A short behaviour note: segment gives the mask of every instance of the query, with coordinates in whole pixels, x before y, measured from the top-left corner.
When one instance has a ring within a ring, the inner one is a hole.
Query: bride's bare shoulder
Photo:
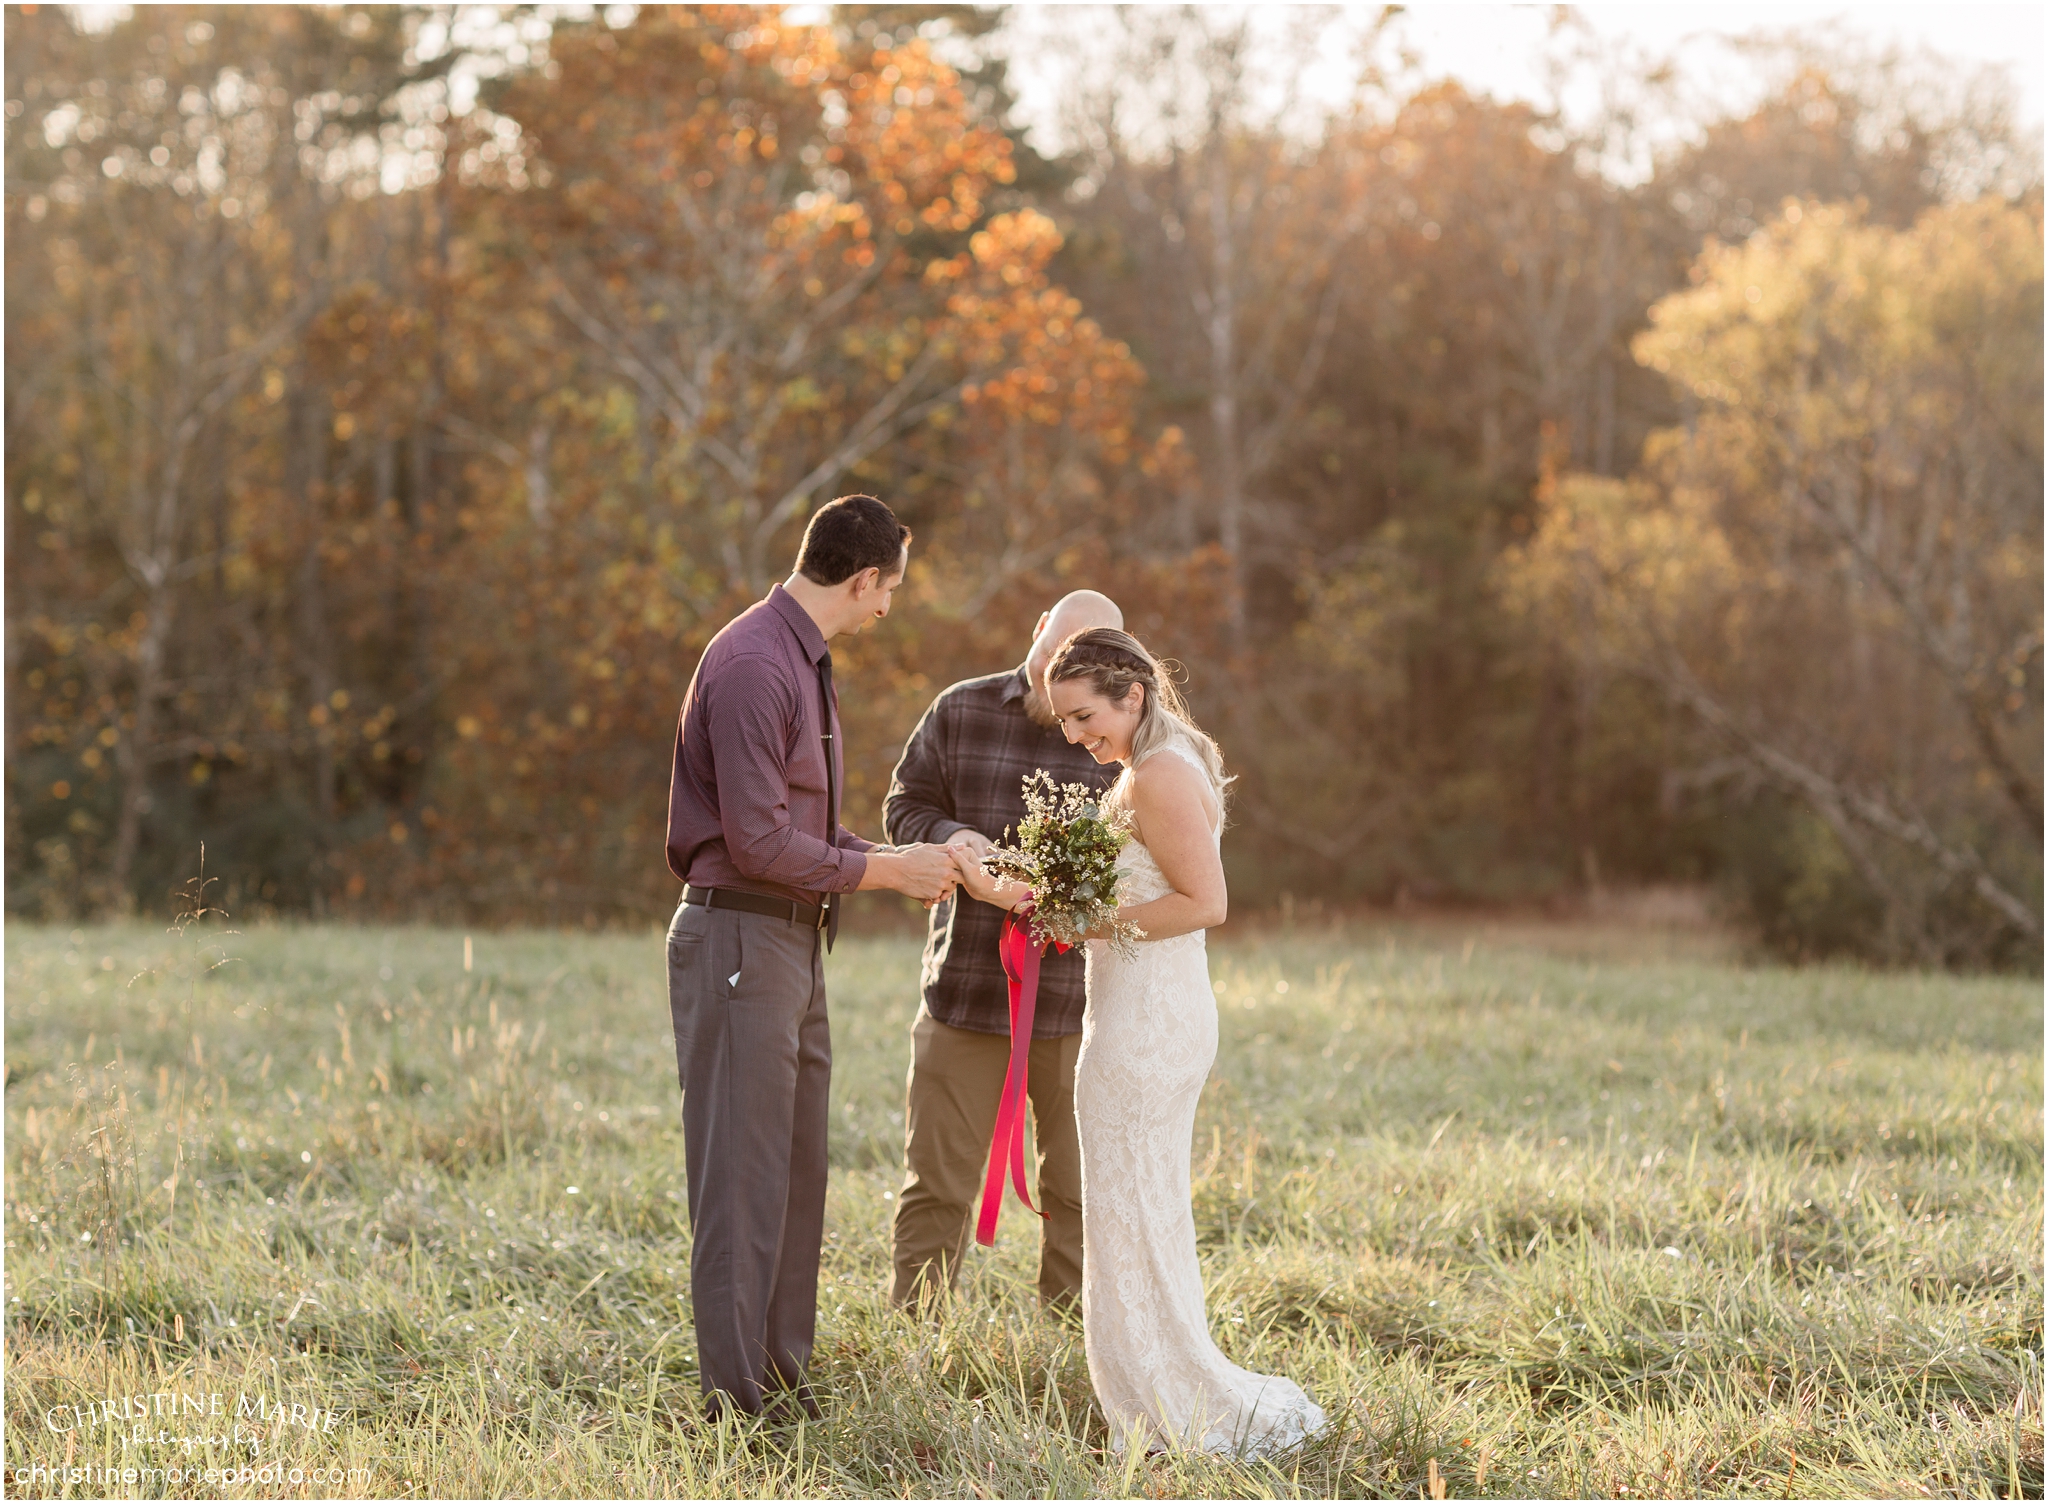
[[[1128,771],[1128,798],[1142,825],[1147,817],[1199,819],[1204,825],[1213,820],[1216,800],[1207,775],[1189,758],[1165,754],[1164,748]]]

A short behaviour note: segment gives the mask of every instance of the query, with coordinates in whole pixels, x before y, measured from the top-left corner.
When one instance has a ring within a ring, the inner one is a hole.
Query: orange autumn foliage
[[[1068,577],[1087,576],[1128,489],[1139,367],[1049,276],[1062,236],[1049,218],[1028,206],[990,212],[1011,171],[1009,139],[968,110],[958,77],[920,44],[849,53],[827,28],[760,24],[757,13],[696,10],[654,13],[628,31],[563,33],[553,48],[554,76],[521,80],[492,103],[518,126],[515,148],[483,156],[484,127],[455,149],[463,162],[449,375],[474,490],[499,501],[458,512],[459,545],[436,558],[434,593],[445,621],[443,711],[459,732],[441,747],[404,843],[380,830],[346,855],[364,907],[459,903],[477,914],[648,915],[673,897],[659,857],[673,717],[700,649],[717,628],[784,574],[810,508],[849,489],[884,494],[918,533],[913,588],[902,618],[841,654],[850,732],[849,817],[872,829],[897,744],[945,677],[1002,668],[1021,657],[1020,635]]]

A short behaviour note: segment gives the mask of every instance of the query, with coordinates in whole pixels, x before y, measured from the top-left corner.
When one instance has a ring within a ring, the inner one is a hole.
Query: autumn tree
[[[586,339],[612,377],[630,390],[648,436],[650,467],[670,505],[687,508],[702,561],[715,561],[721,588],[753,596],[780,570],[787,529],[867,459],[948,409],[956,409],[967,386],[1015,365],[1002,330],[1042,314],[1022,296],[1039,277],[1029,247],[1050,229],[986,229],[964,257],[965,238],[984,224],[990,192],[1011,177],[1009,139],[968,112],[959,79],[920,43],[847,50],[828,27],[778,26],[757,13],[715,8],[651,16],[628,31],[562,30],[553,43],[554,76],[516,82],[497,107],[519,126],[519,151],[483,181],[505,185],[516,171],[532,185],[498,196],[510,253],[526,260],[533,296],[556,312],[563,337]]]
[[[1232,562],[1234,586],[1222,603],[1236,652],[1247,647],[1251,592],[1282,590],[1294,545],[1288,507],[1276,504],[1281,472],[1311,419],[1315,389],[1340,331],[1339,308],[1375,201],[1356,135],[1343,129],[1349,110],[1311,105],[1299,83],[1327,13],[1304,10],[1280,37],[1264,37],[1251,12],[1179,7],[1117,9],[1071,42],[1073,82],[1061,111],[1072,167],[1087,193],[1075,212],[1087,231],[1090,292],[1121,288],[1134,336],[1160,393],[1154,409],[1186,432],[1189,453],[1169,510],[1153,526],[1161,544],[1186,549],[1212,540]],[[1140,279],[1148,294],[1129,296]]]
[[[2041,795],[2041,223],[2038,212],[1986,201],[1929,211],[1908,231],[1872,225],[1853,209],[1792,201],[1743,246],[1708,247],[1690,288],[1660,301],[1636,352],[1694,400],[1693,423],[1655,436],[1632,482],[1563,477],[1555,487],[1538,536],[1514,561],[1521,589],[1552,592],[1553,610],[1586,624],[1580,650],[1656,683],[1745,769],[1799,801],[1825,827],[1844,866],[1881,905],[1879,949],[1929,959],[1967,959],[2039,943]]]
[[[1267,522],[1264,546],[1285,560],[1291,591],[1266,591],[1255,603],[1255,622],[1270,651],[1243,691],[1263,723],[1280,719],[1298,729],[1247,772],[1241,803],[1256,834],[1337,884],[1386,897],[1449,887],[1468,892],[1554,884],[1575,865],[1590,833],[1581,822],[1593,763],[1576,676],[1552,645],[1524,640],[1498,612],[1488,579],[1492,557],[1526,524],[1528,495],[1544,462],[1610,467],[1641,435],[1641,394],[1656,378],[1636,374],[1625,341],[1658,291],[1639,208],[1569,148],[1543,139],[1557,124],[1525,104],[1495,104],[1448,83],[1418,92],[1390,120],[1348,122],[1338,136],[1358,172],[1349,189],[1366,208],[1331,301],[1333,336],[1299,421],[1273,455],[1269,483],[1286,501]],[[1329,223],[1350,211],[1302,172],[1292,190]]]
[[[1007,118],[1002,16],[967,8],[872,5],[819,13],[753,8],[140,7],[118,14],[19,6],[6,12],[7,887],[16,908],[53,915],[155,900],[205,841],[239,908],[639,923],[674,896],[656,852],[673,710],[705,638],[782,572],[809,509],[847,489],[883,494],[918,532],[911,579],[891,620],[838,651],[851,747],[847,814],[869,824],[898,742],[937,687],[1017,660],[1039,608],[1073,585],[1112,589],[1147,642],[1175,658],[1239,775],[1227,856],[1240,892],[1575,903],[1607,882],[1716,881],[1784,948],[2028,964],[2040,671],[2023,605],[2038,522],[2012,518],[2037,478],[2038,347],[2021,341],[2038,168],[1984,79],[1818,43],[1760,43],[1775,85],[1753,110],[1686,117],[1685,77],[1599,46],[1561,10],[1539,60],[1550,102],[1492,100],[1388,61],[1400,20],[1367,22],[1377,64],[1352,96],[1316,105],[1301,87],[1331,11],[1061,13],[1075,68],[1061,159],[1039,159]],[[486,83],[474,111],[444,78],[459,55]],[[1789,192],[1805,229],[1770,222]]]
[[[191,598],[208,583],[217,604],[242,549],[229,477],[246,474],[266,435],[267,415],[247,400],[282,365],[331,293],[328,171],[407,74],[393,14],[365,10],[324,14],[191,7],[83,33],[58,11],[10,17],[8,213],[24,251],[9,274],[9,301],[44,337],[8,340],[12,481],[20,506],[43,521],[40,550],[97,582],[88,621],[66,620],[76,596],[30,589],[49,604],[10,647],[37,659],[31,682],[90,685],[90,692],[51,697],[28,736],[30,746],[73,745],[90,782],[112,761],[106,881],[114,896],[128,895],[159,778],[172,765],[205,769],[225,745],[242,749],[252,686],[199,646],[220,621]],[[68,829],[82,840],[100,830],[81,785]],[[317,490],[309,479],[286,488],[307,499]],[[317,648],[324,622],[301,640]]]
[[[1709,236],[1728,244],[1748,239],[1789,198],[1864,203],[1871,221],[1902,229],[1940,202],[2020,194],[2039,174],[2038,144],[2029,144],[2013,118],[2015,101],[1990,70],[1975,71],[1891,52],[1867,53],[1795,34],[1748,40],[1741,49],[1778,82],[1755,109],[1742,116],[1706,119],[1694,139],[1670,153],[1643,191],[1662,211],[1656,221],[1676,262],[1687,264]]]
[[[453,149],[456,301],[444,428],[468,452],[469,488],[439,580],[453,737],[397,842],[366,839],[350,864],[370,893],[457,892],[475,910],[539,904],[585,915],[659,904],[668,879],[655,861],[672,718],[704,640],[785,572],[805,518],[833,493],[868,488],[888,497],[918,532],[918,580],[905,605],[954,625],[931,634],[969,659],[989,605],[1021,580],[1055,578],[1062,557],[1111,526],[1121,471],[1139,450],[1128,403],[1139,370],[1049,275],[1061,234],[1044,214],[991,202],[1010,174],[1010,139],[975,112],[959,78],[918,37],[781,23],[764,12],[709,7],[648,14],[628,27],[558,26],[545,67],[513,78]],[[879,801],[894,748],[945,651],[912,662],[871,643],[841,653],[851,744],[848,811]]]

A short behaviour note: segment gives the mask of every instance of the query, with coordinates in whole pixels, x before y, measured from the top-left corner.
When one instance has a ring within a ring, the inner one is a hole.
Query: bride
[[[1231,1364],[1210,1340],[1191,1207],[1192,1133],[1197,1101],[1217,1049],[1217,1010],[1208,975],[1203,931],[1226,917],[1227,895],[1219,848],[1226,778],[1217,745],[1190,721],[1170,680],[1137,639],[1117,629],[1078,632],[1060,647],[1046,671],[1048,697],[1066,737],[1101,761],[1125,764],[1106,801],[1133,814],[1137,834],[1119,857],[1122,918],[1146,932],[1133,957],[1120,956],[1099,938],[1088,945],[1086,1011],[1074,1090],[1082,1162],[1084,1338],[1094,1390],[1109,1419],[1113,1446],[1186,1446],[1214,1452],[1271,1453],[1289,1448],[1325,1424],[1324,1412],[1287,1378],[1255,1374]],[[961,884],[981,900],[1015,908],[1029,896],[1021,885],[990,878],[963,856]]]

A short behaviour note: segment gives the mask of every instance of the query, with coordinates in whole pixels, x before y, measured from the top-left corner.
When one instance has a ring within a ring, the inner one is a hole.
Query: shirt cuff
[[[950,840],[952,836],[962,831],[970,830],[975,828],[962,822],[941,819],[935,823],[927,839],[931,844],[943,844]]]
[[[842,848],[838,873],[827,891],[838,893],[849,893],[858,889],[865,876],[868,863],[867,848],[872,843],[864,843],[862,849]]]

